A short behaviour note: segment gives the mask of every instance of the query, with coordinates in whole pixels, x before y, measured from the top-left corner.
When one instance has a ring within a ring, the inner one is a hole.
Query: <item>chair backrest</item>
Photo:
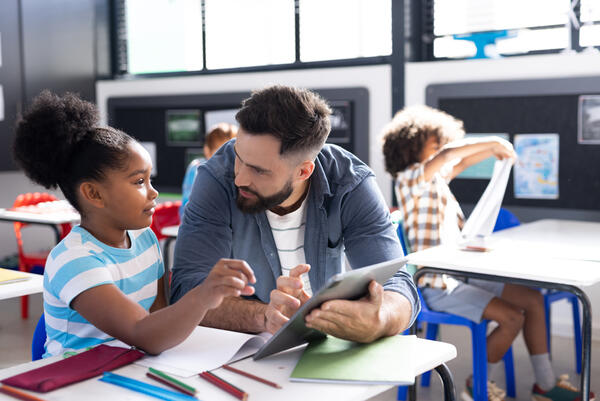
[[[34,331],[31,347],[32,357],[32,361],[41,359],[45,351],[44,347],[46,339],[45,318],[43,313],[38,322]]]
[[[511,212],[507,209],[501,208],[498,215],[495,225],[493,230],[494,232],[513,227],[521,224],[518,218]]]
[[[26,193],[18,195],[13,204],[13,208],[35,205],[44,202],[58,201],[58,198],[51,194],[43,192],[37,192],[33,193]],[[24,256],[23,241],[21,230],[28,225],[27,223],[15,222],[13,225],[17,242],[18,250],[20,256]],[[60,234],[62,240],[70,231],[72,227],[69,223],[60,224]]]
[[[179,209],[182,203],[181,201],[168,201],[159,204],[156,206],[151,225],[150,227],[155,234],[158,240],[164,239],[165,237],[161,232],[164,227],[179,225],[180,221]]]

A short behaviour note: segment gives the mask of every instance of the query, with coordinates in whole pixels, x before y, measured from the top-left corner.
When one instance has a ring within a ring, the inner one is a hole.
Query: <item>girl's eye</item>
[[[138,185],[143,185],[144,183],[145,182],[143,178],[136,181],[137,186]]]

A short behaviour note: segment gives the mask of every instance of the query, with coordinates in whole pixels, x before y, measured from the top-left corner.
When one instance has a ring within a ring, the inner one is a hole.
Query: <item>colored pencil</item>
[[[235,368],[229,365],[225,364],[221,366],[227,370],[255,380],[265,384],[276,388],[281,389],[282,387],[276,383],[270,381],[254,375]]]
[[[206,371],[199,374],[199,376],[208,381],[214,385],[227,392],[239,399],[243,401],[247,401],[248,394],[239,388],[224,380],[218,376],[210,372]]]
[[[151,378],[175,389],[187,394],[194,396],[196,395],[197,391],[195,388],[180,381],[159,370],[150,367],[147,376]]]
[[[157,398],[164,400],[175,401],[198,401],[198,399],[189,395],[169,390],[134,379],[109,372],[104,372],[102,377],[98,380],[119,386]]]
[[[18,399],[26,401],[44,401],[44,400],[33,395],[31,395],[16,388],[6,385],[2,385],[2,387],[0,387],[0,392]]]

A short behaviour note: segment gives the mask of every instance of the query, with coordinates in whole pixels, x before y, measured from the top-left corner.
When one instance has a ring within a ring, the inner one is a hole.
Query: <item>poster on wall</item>
[[[191,110],[175,109],[166,111],[166,141],[169,146],[203,146],[203,134],[201,130],[200,111],[198,110]]]
[[[471,166],[466,169],[459,174],[456,178],[473,179],[491,179],[494,169],[496,158],[494,157],[490,157],[480,162]],[[509,134],[505,133],[488,133],[484,134],[480,133],[467,133],[465,135],[465,139],[474,138],[479,138],[493,136],[497,136],[508,141],[509,141]]]
[[[559,193],[558,179],[559,175],[559,135],[555,133],[549,133],[547,134],[519,134],[514,136],[514,147],[518,157],[513,168],[514,194],[515,198],[532,199],[559,199]]]
[[[578,144],[600,144],[600,95],[586,95],[584,96],[579,96],[578,107]]]

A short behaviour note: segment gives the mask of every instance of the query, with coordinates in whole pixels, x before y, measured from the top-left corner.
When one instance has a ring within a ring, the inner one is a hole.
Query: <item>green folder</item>
[[[415,366],[413,353],[416,340],[416,336],[408,336],[398,335],[381,339],[369,344],[357,343],[336,338],[331,336],[308,345],[298,362],[290,377],[290,381],[303,382],[319,382],[361,384],[405,385],[414,383]]]

